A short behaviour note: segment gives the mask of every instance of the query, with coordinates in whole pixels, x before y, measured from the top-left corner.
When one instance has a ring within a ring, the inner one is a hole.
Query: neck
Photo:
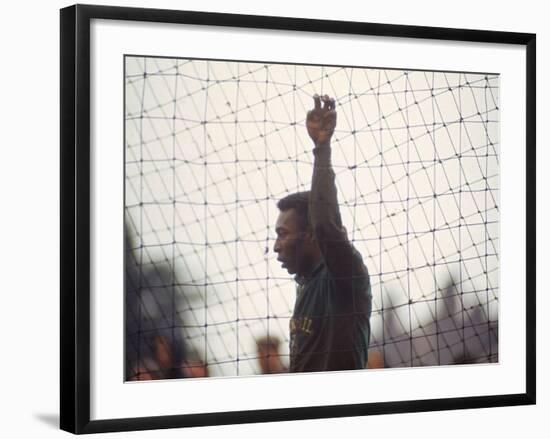
[[[315,256],[307,266],[308,268],[303,270],[303,272],[298,274],[301,278],[308,279],[312,277],[313,273],[313,272],[320,262],[321,262],[322,258],[321,254],[320,253],[316,255]]]

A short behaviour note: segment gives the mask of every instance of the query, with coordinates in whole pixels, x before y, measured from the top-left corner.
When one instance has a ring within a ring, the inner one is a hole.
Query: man
[[[348,240],[346,231],[342,224],[338,205],[334,174],[331,164],[331,150],[330,141],[336,125],[335,101],[327,96],[314,95],[314,109],[308,112],[306,121],[307,131],[314,143],[314,164],[311,191],[292,194],[280,200],[277,205],[280,211],[276,224],[277,237],[274,248],[283,267],[291,274],[295,274],[297,293],[293,315],[290,324],[290,372],[344,370],[364,368],[367,363],[367,354],[370,332],[371,297],[369,275],[360,255]]]

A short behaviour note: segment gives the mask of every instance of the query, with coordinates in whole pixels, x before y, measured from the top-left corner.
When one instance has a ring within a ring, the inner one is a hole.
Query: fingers
[[[335,108],[335,99],[331,98],[327,95],[325,95],[321,97],[317,94],[316,93],[313,97],[314,100],[315,110],[317,110],[321,109],[321,102],[322,100],[324,110],[334,110]]]
[[[329,110],[330,108],[330,97],[328,95],[324,95],[322,98],[323,102],[323,109],[325,110]]]
[[[321,108],[321,99],[319,95],[317,94],[316,93],[313,97],[314,101],[314,106],[316,111],[317,110]]]

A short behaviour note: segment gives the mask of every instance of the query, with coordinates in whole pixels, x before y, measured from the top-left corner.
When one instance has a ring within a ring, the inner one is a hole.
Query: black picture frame
[[[60,10],[60,62],[61,108],[60,112],[61,220],[60,225],[61,243],[61,287],[60,291],[61,321],[61,352],[60,423],[62,429],[75,434],[275,421],[370,415],[534,404],[536,400],[535,304],[536,282],[536,169],[536,38],[535,34],[352,22],[184,11],[82,5],[75,5]],[[90,420],[90,219],[91,213],[90,180],[90,22],[94,19],[186,24],[341,34],[350,34],[466,42],[483,42],[524,46],[526,50],[526,98],[525,133],[527,162],[526,225],[526,358],[525,393],[503,395],[309,407],[213,413],[187,414],[120,419]]]

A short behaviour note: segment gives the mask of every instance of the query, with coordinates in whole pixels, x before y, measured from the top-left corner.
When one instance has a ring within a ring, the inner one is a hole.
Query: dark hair
[[[299,192],[288,195],[278,201],[277,206],[280,211],[286,211],[291,209],[295,209],[300,218],[300,226],[302,230],[306,229],[309,223],[309,205],[310,191],[302,191],[304,192]]]

